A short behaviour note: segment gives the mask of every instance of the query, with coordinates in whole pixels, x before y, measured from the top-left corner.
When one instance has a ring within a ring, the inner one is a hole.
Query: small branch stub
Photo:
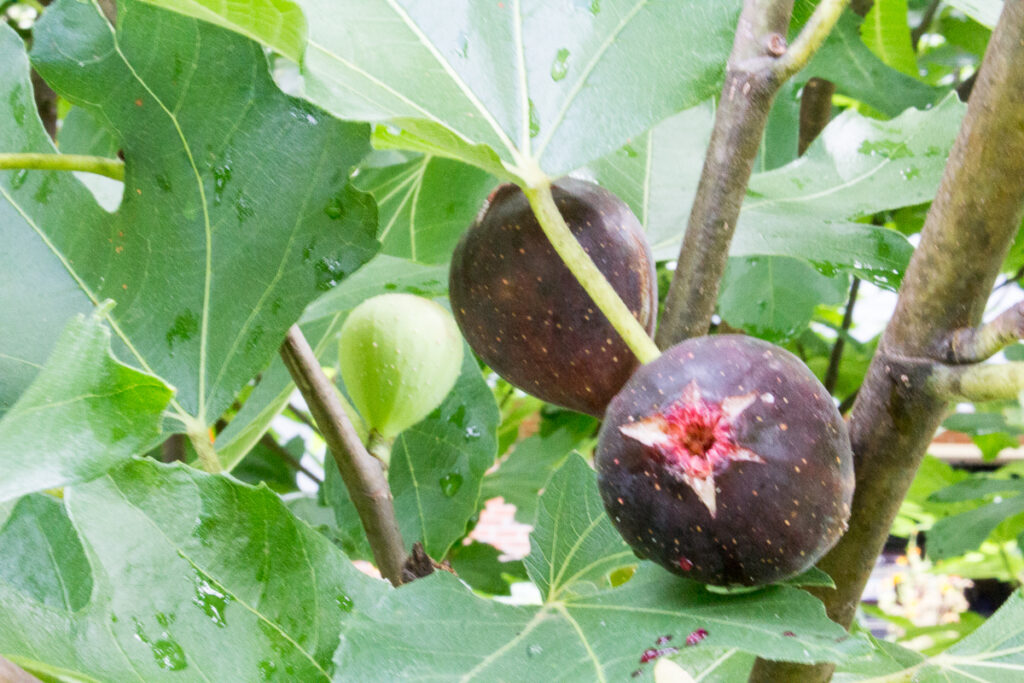
[[[1007,346],[1024,337],[1024,302],[1020,302],[1007,310],[988,323],[972,328],[963,328],[956,330],[947,337],[938,353],[939,360],[949,363],[958,364],[975,363],[988,359]]]

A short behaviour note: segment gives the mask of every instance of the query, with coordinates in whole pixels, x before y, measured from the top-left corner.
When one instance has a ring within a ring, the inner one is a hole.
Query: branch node
[[[1007,346],[1024,337],[1024,302],[1019,302],[1008,309],[989,322],[977,327],[957,329],[950,333],[940,344],[937,354],[937,359],[950,364],[969,364],[981,362],[991,357]]]

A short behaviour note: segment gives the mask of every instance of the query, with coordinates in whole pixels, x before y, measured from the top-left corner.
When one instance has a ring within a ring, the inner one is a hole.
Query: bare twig
[[[318,434],[320,434],[319,429],[311,417],[302,410],[290,402],[287,406],[288,410],[301,422]]]
[[[804,66],[832,28],[847,0],[823,0],[792,45],[787,49],[785,39],[794,0],[746,1],[739,20],[708,151],[657,337],[658,346],[665,348],[687,338],[705,334],[709,328],[735,227],[774,96],[787,78]]]
[[[0,680],[9,683],[41,683],[39,679],[32,675],[9,660],[0,656]]]
[[[390,489],[380,462],[366,451],[342,406],[335,388],[324,374],[319,362],[298,326],[292,325],[280,350],[282,358],[298,388],[306,401],[336,463],[363,525],[377,565],[383,576],[396,586],[402,583],[402,569],[406,559],[404,545],[395,515]]]
[[[942,0],[931,0],[930,4],[925,10],[919,23],[911,32],[912,49],[916,52],[921,38],[929,29],[939,6]]]
[[[292,468],[301,473],[317,484],[322,484],[322,479],[303,465],[300,460],[293,456],[290,452],[268,433],[264,433],[259,442]]]
[[[182,461],[186,461],[186,447],[185,449],[186,440],[185,435],[180,433],[170,435],[161,446],[161,461],[167,463]]]
[[[953,364],[975,363],[988,359],[1007,346],[1024,337],[1024,302],[1019,302],[988,323],[975,327],[962,328],[955,330],[945,338],[937,355],[939,360]]]
[[[841,327],[833,346],[823,384],[826,390],[831,394],[834,390],[838,379],[840,363],[845,345],[846,337],[852,323],[852,318],[860,283],[859,278],[853,278],[849,294],[848,301]]]
[[[815,77],[808,80],[802,91],[799,116],[798,154],[802,156],[810,145],[827,125],[831,119],[832,105],[832,98],[836,88],[834,83],[825,79]]]

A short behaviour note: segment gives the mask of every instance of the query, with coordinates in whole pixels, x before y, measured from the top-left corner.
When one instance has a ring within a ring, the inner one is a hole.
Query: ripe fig
[[[635,356],[561,260],[542,231],[522,190],[514,185],[502,185],[494,191],[478,217],[457,245],[452,260],[449,289],[454,316],[470,346],[493,370],[514,385],[551,403],[600,417],[608,403],[638,366]],[[624,202],[592,182],[565,177],[552,185],[553,198],[567,225],[635,317],[650,333],[655,326],[657,287],[653,258],[640,224]]]
[[[846,528],[854,486],[852,451],[847,428],[827,391],[801,361],[787,351],[763,341],[739,335],[724,335],[686,340],[639,369],[609,404],[595,456],[601,498],[616,527],[637,553],[680,575],[714,585],[759,585],[783,580],[806,570],[836,542]]]
[[[370,429],[387,440],[421,420],[438,406],[454,386],[461,369],[463,346],[457,327],[450,313],[435,302],[414,295],[394,293],[373,297],[361,303],[348,316],[340,331],[339,358],[341,374],[352,401]]]

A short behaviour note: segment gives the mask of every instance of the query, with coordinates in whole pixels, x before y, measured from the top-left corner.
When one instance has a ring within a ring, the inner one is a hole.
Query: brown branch
[[[773,100],[783,82],[805,65],[832,28],[847,0],[822,0],[791,46],[787,47],[785,39],[794,0],[745,0],[728,63],[710,143],[657,336],[658,346],[665,348],[687,338],[706,334],[709,328],[734,231]]]
[[[161,445],[161,461],[165,463],[180,462],[186,461],[186,438],[184,434],[171,434]]]
[[[303,465],[300,460],[293,456],[290,452],[268,433],[264,433],[259,442],[288,465],[290,467],[303,474],[315,483],[322,484],[322,479]]]
[[[856,461],[856,484],[849,530],[818,566],[835,580],[836,590],[811,590],[824,601],[829,617],[849,627],[865,585],[885,541],[894,518],[948,404],[924,390],[906,390],[887,367],[892,357],[929,358],[937,340],[957,329],[978,325],[988,296],[1024,212],[1024,106],[1019,98],[1024,86],[1024,2],[1005,3],[1002,16],[992,36],[962,126],[905,277],[895,311],[852,410],[850,430]],[[776,680],[825,680],[831,667],[772,667],[770,663],[759,663],[759,672]]]
[[[707,334],[712,317],[734,230],[773,99],[780,85],[770,64],[779,57],[771,51],[771,38],[785,36],[794,0],[785,0],[760,3],[746,0],[740,16],[704,165],[656,340],[662,349],[687,338]]]
[[[854,307],[858,293],[860,280],[857,278],[853,278],[842,324],[830,354],[829,364],[825,374],[823,385],[830,394],[834,391],[838,378],[840,364],[845,345],[846,337],[851,326]]]
[[[834,83],[825,79],[815,77],[808,80],[802,90],[799,117],[798,155],[802,156],[810,145],[818,136],[831,120],[832,106],[832,97],[835,93],[836,87]]]
[[[929,6],[925,9],[920,22],[911,32],[912,49],[916,52],[921,38],[929,29],[940,4],[942,0],[931,0]]]
[[[318,427],[310,416],[290,402],[287,406],[288,410],[301,422],[318,434],[320,434]]]
[[[342,406],[337,394],[337,390],[324,374],[317,358],[298,326],[292,325],[279,351],[293,379],[308,405],[334,459],[358,513],[381,574],[395,586],[400,585],[406,554],[395,514],[390,490],[385,473],[379,461],[367,452]]]
[[[1019,302],[989,322],[977,327],[959,328],[946,336],[937,353],[937,359],[948,363],[959,364],[981,362],[991,357],[1007,346],[1024,337],[1024,302]]]
[[[9,683],[41,683],[39,679],[29,673],[9,660],[0,656],[0,680]]]

